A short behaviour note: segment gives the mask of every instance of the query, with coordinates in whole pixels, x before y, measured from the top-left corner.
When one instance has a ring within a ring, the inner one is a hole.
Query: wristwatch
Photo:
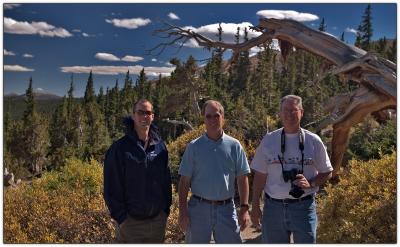
[[[249,204],[242,204],[241,203],[240,208],[244,208],[249,209]]]

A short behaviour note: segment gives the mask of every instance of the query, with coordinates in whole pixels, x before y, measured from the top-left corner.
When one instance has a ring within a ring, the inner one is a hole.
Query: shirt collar
[[[226,135],[224,131],[223,132],[223,133],[221,137],[221,138],[216,141],[215,141],[211,139],[207,136],[207,132],[203,132],[205,133],[203,135],[206,140],[210,142],[219,143],[223,141],[226,137]]]

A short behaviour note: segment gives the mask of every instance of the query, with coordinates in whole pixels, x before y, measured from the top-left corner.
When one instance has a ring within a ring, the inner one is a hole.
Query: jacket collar
[[[134,128],[134,121],[129,117],[125,117],[123,120],[123,122],[126,128],[125,134],[132,140],[136,143],[136,142],[140,141],[140,140]],[[160,141],[161,143],[161,137],[160,137],[158,128],[153,124],[151,124],[149,132],[150,143],[148,144],[153,145],[158,144]]]

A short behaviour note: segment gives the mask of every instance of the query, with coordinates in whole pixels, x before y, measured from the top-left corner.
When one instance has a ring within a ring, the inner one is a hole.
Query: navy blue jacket
[[[111,214],[111,217],[120,224],[125,220],[128,214],[135,219],[147,219],[155,217],[163,210],[169,215],[172,198],[171,181],[170,170],[168,164],[168,152],[165,143],[161,140],[156,127],[152,125],[149,133],[150,139],[148,147],[144,150],[143,143],[138,137],[134,129],[133,120],[127,117],[124,121],[127,128],[125,136],[113,143],[107,152],[105,157],[104,168],[104,199]]]

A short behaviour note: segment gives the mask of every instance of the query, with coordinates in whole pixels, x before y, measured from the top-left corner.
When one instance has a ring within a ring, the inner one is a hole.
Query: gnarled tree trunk
[[[396,106],[396,88],[397,78],[396,65],[390,61],[376,56],[356,47],[348,45],[329,34],[312,29],[298,22],[291,20],[261,19],[258,26],[250,28],[262,33],[257,37],[239,44],[234,44],[215,41],[192,31],[168,24],[168,28],[157,31],[168,34],[167,37],[174,37],[173,41],[161,44],[155,48],[163,48],[178,41],[196,40],[200,46],[211,48],[220,48],[224,51],[230,48],[233,52],[231,61],[235,60],[241,52],[262,44],[273,39],[278,39],[284,60],[293,47],[300,48],[326,59],[329,70],[325,71],[325,75],[338,75],[343,82],[351,81],[358,82],[361,86],[356,90],[348,94],[336,96],[328,100],[325,108],[331,116],[321,123],[318,129],[332,125],[333,129],[331,161],[334,168],[334,177],[340,169],[344,153],[348,144],[350,128],[364,119],[367,115],[380,110]],[[318,77],[321,81],[324,76]]]

